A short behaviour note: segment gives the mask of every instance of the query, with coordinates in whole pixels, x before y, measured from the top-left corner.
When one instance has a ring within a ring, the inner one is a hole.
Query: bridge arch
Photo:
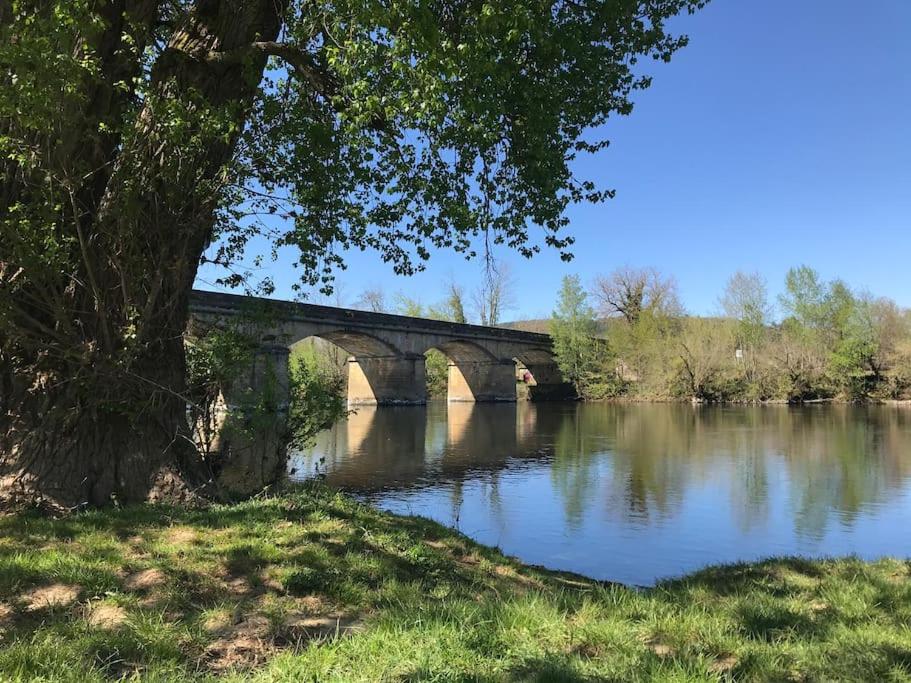
[[[515,357],[517,368],[517,377],[523,386],[521,393],[529,399],[534,401],[549,400],[565,400],[575,398],[576,394],[574,387],[565,381],[551,348],[525,348],[517,350]]]
[[[497,360],[497,357],[489,350],[477,342],[455,339],[435,344],[426,350],[434,349],[439,351],[445,355],[451,361],[456,363],[463,362],[489,362]]]
[[[469,402],[516,401],[516,377],[514,361],[510,358],[501,358],[482,344],[473,341],[455,338],[436,343],[426,351],[435,350],[440,352],[448,359],[447,376],[447,401],[452,402]]]
[[[426,401],[424,357],[405,353],[387,341],[363,331],[343,329],[317,329],[293,344],[292,348],[311,339],[324,340],[344,352],[344,357],[336,359],[344,378],[348,405],[407,404],[420,404]]]
[[[552,350],[544,348],[531,348],[529,349],[518,349],[514,356],[518,362],[528,365],[538,365],[551,363],[555,363],[556,360]]]
[[[338,330],[314,331],[306,336],[296,340],[291,344],[292,348],[302,343],[315,338],[324,340],[331,343],[344,351],[350,356],[362,358],[396,357],[402,355],[400,350],[383,340],[377,337],[364,332],[340,329]]]

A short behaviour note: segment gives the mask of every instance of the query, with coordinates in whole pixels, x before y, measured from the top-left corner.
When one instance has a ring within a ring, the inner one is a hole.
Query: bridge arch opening
[[[542,374],[542,370],[546,368],[548,376],[551,374],[550,369],[556,366],[556,360],[550,350],[546,349],[531,349],[520,351],[514,358],[516,365],[516,372],[517,382],[525,386],[536,386],[538,383],[538,378],[535,373]]]
[[[552,350],[544,348],[535,349],[521,350],[515,357],[516,366],[517,390],[520,397],[525,400],[539,401],[554,400],[566,400],[576,398],[576,393],[574,387],[565,381]]]
[[[346,396],[349,406],[391,404],[423,404],[426,399],[424,387],[424,363],[422,358],[406,354],[383,340],[365,333],[347,330],[329,330],[317,332],[295,343],[292,348],[320,348],[329,358],[329,364],[339,372],[341,389]]]
[[[451,340],[434,345],[425,352],[427,367],[428,385],[432,394],[441,395],[445,387],[445,398],[451,403],[508,401],[513,403],[516,399],[515,366],[513,359],[502,359],[480,344],[466,340]]]

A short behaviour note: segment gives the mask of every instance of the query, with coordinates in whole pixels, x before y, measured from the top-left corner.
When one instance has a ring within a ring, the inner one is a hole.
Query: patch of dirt
[[[126,547],[126,556],[138,560],[143,560],[151,556],[147,549],[148,540],[140,535],[133,535],[125,539]]]
[[[538,588],[542,587],[541,582],[531,577],[526,576],[517,572],[514,568],[507,565],[498,565],[494,568],[494,572],[499,576],[510,579],[524,586]]]
[[[481,558],[472,552],[471,554],[466,554],[459,557],[456,560],[457,563],[463,566],[472,567],[479,565],[481,562]]]
[[[243,572],[234,570],[227,566],[223,565],[214,570],[214,576],[217,577],[220,588],[232,596],[237,597],[250,597],[266,591],[263,587],[259,586],[255,590],[248,577]]]
[[[128,617],[126,610],[119,606],[111,604],[99,604],[91,607],[87,612],[86,620],[90,625],[96,628],[106,630],[115,630],[125,623]]]
[[[645,645],[657,656],[662,658],[674,656],[675,652],[673,648],[657,639],[659,638],[653,637],[645,641]]]
[[[164,538],[169,544],[178,545],[189,545],[194,543],[198,537],[196,530],[191,527],[179,526],[168,528]]]
[[[0,636],[12,625],[15,612],[11,606],[0,601]]]
[[[286,625],[293,639],[300,641],[305,641],[317,639],[322,640],[343,636],[363,630],[363,624],[357,617],[341,615],[332,615],[334,616],[317,617],[312,616],[293,618],[288,621]]]
[[[166,575],[160,569],[154,568],[150,568],[128,575],[124,581],[124,587],[131,592],[144,591],[161,586],[166,582]]]
[[[233,625],[234,621],[233,614],[227,611],[220,611],[209,615],[202,624],[203,628],[207,633],[214,634],[225,632]]]
[[[230,669],[250,667],[262,662],[275,647],[269,637],[270,623],[266,617],[252,616],[225,630],[222,636],[210,644],[206,650],[206,656],[212,669],[218,671],[225,671]]]
[[[160,608],[167,602],[167,598],[166,594],[160,591],[152,590],[139,601],[139,603],[142,607],[152,609]]]
[[[734,668],[739,662],[738,658],[732,655],[728,655],[718,659],[708,667],[711,673],[720,674],[726,673]]]
[[[245,596],[251,594],[252,588],[248,580],[243,577],[236,577],[225,580],[225,587],[231,595],[240,596]]]
[[[281,581],[268,571],[264,571],[260,575],[263,588],[275,593],[284,593],[285,589]]]
[[[203,624],[204,630],[217,637],[205,650],[205,659],[210,669],[219,673],[234,669],[245,669],[257,666],[283,648],[297,647],[312,640],[328,640],[361,630],[364,626],[358,618],[339,614],[321,617],[312,616],[310,610],[325,607],[320,599],[302,599],[297,602],[304,610],[290,613],[277,629],[266,616],[259,613],[244,615],[241,606],[246,603],[239,603],[234,613],[224,610],[211,614]]]
[[[570,652],[579,656],[585,659],[593,659],[601,656],[604,652],[604,647],[599,644],[585,642],[587,643],[578,643],[571,648]]]
[[[36,611],[51,608],[66,607],[76,602],[82,589],[80,586],[58,583],[33,589],[21,596],[26,605],[26,611]]]
[[[312,615],[324,613],[329,609],[327,606],[325,599],[317,595],[308,595],[296,599],[296,604],[301,607],[299,614],[307,614]]]

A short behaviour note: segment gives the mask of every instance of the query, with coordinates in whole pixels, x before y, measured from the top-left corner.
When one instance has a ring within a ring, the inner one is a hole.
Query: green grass
[[[724,680],[817,681],[911,681],[911,562],[894,560],[867,563],[854,559],[813,562],[793,559],[712,568],[643,592],[527,567],[430,521],[384,514],[316,485],[277,497],[194,511],[149,506],[83,513],[60,521],[31,516],[0,518],[0,680],[91,681],[125,680],[336,681],[701,681]]]

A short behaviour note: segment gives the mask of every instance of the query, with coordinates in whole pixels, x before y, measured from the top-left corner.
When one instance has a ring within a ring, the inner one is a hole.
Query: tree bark
[[[197,496],[195,488],[206,484],[206,472],[185,436],[185,404],[175,395],[155,388],[143,390],[141,384],[156,382],[162,387],[173,386],[182,378],[182,349],[173,348],[142,372],[142,381],[130,381],[115,369],[107,373],[99,365],[89,368],[61,367],[61,371],[74,371],[72,382],[41,381],[14,396],[16,410],[5,434],[0,480],[0,508],[36,506],[56,512],[120,502],[162,499],[187,503]],[[105,387],[105,374],[110,382]]]
[[[256,41],[277,38],[285,6],[277,0],[197,0],[154,65],[151,88],[133,130],[122,139],[100,138],[74,143],[68,153],[101,170],[73,196],[72,211],[61,217],[58,229],[73,233],[77,268],[53,281],[36,279],[23,300],[4,313],[15,324],[12,332],[0,331],[0,504],[36,504],[58,510],[113,501],[130,502],[165,496],[185,500],[208,479],[206,470],[190,439],[184,395],[186,382],[182,337],[188,320],[188,298],[202,253],[210,240],[221,187],[265,67],[266,55],[252,51],[243,62],[210,59],[211,55],[234,50]],[[117,115],[118,97],[101,87],[89,101],[99,109],[82,119],[94,121]],[[16,268],[0,255],[0,282],[5,268]],[[174,116],[181,120],[180,134],[174,134]],[[119,74],[126,68],[121,64],[110,67]]]

